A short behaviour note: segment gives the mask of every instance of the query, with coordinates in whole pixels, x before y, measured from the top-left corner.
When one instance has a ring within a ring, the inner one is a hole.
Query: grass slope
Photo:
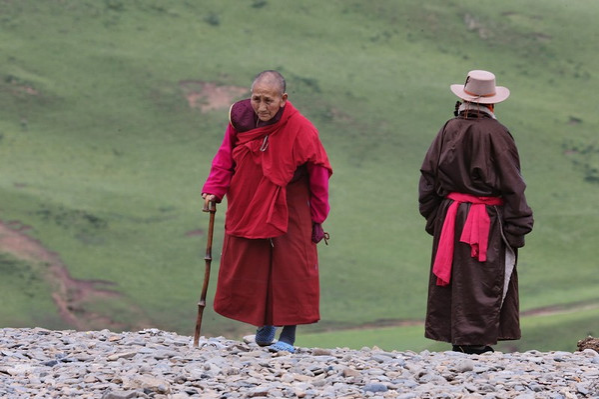
[[[435,133],[451,114],[455,100],[447,86],[461,82],[470,68],[495,70],[499,84],[509,86],[513,97],[496,108],[500,120],[512,130],[518,144],[536,226],[520,256],[521,306],[525,309],[599,299],[596,254],[599,182],[599,148],[596,142],[598,81],[594,67],[597,63],[595,21],[599,8],[595,1],[534,0],[525,9],[515,0],[466,4],[455,1],[300,1],[203,2],[177,1],[68,0],[57,2],[25,0],[0,4],[0,219],[32,226],[28,233],[60,256],[74,279],[114,281],[122,298],[96,304],[94,309],[116,319],[125,329],[138,327],[137,319],[161,328],[191,334],[203,273],[204,236],[187,233],[205,229],[208,217],[200,212],[199,192],[226,125],[226,107],[206,112],[191,108],[185,98],[187,82],[211,82],[223,86],[247,87],[254,73],[267,68],[279,68],[287,77],[291,100],[319,129],[335,170],[331,183],[332,212],[325,226],[333,238],[328,246],[320,246],[322,278],[322,322],[305,329],[315,332],[392,319],[421,319],[424,314],[431,239],[423,232],[423,221],[417,212],[416,189],[420,162]],[[26,271],[2,273],[11,305],[0,308],[1,326],[62,325],[50,305],[49,287],[28,298],[19,292],[31,286],[25,272],[40,267],[2,257],[2,269]],[[206,310],[204,333],[237,336],[252,330]],[[224,204],[217,214],[216,249],[221,245]],[[358,338],[366,345],[374,345],[380,332],[366,332]],[[589,320],[580,324],[581,336],[596,327]],[[418,336],[418,328],[410,328],[406,334]]]

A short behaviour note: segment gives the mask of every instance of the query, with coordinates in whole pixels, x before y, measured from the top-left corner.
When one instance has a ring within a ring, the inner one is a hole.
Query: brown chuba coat
[[[505,204],[500,206],[486,206],[491,222],[486,261],[480,262],[471,256],[471,247],[459,240],[471,203],[460,203],[457,214],[451,281],[448,286],[438,286],[431,266],[425,327],[425,336],[430,339],[447,342],[457,345],[494,345],[499,340],[512,340],[521,338],[519,321],[518,284],[515,262],[517,258],[517,248],[524,246],[524,236],[532,230],[533,222],[532,211],[528,205],[524,193],[526,185],[521,175],[519,156],[513,137],[505,127],[496,120],[481,112],[467,117],[461,115],[448,121],[442,128],[432,143],[423,161],[419,186],[419,211],[426,219],[426,231],[433,236],[432,260],[434,260],[445,216],[452,200],[445,198],[450,192],[457,192],[478,196],[501,197]],[[506,253],[509,264],[513,264],[513,271],[509,267],[506,274]]]

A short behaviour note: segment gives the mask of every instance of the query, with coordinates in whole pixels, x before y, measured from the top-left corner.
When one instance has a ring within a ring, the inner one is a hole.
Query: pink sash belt
[[[486,205],[503,205],[503,199],[499,197],[479,197],[467,194],[453,192],[446,197],[454,201],[448,208],[442,229],[433,267],[433,272],[437,277],[437,285],[442,286],[448,285],[450,281],[453,258],[455,230],[455,221],[459,204],[464,203],[472,203],[459,241],[471,245],[471,256],[481,262],[485,262],[486,258],[488,241],[490,226],[490,219],[486,210]]]

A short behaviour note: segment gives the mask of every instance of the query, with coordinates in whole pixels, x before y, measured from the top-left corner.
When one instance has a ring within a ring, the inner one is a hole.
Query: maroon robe
[[[232,108],[230,129],[236,129],[231,154],[232,167],[230,181],[224,185],[209,180],[204,187],[204,192],[212,193],[210,187],[224,187],[228,204],[225,225],[225,235],[214,304],[215,311],[223,316],[258,326],[267,325],[292,325],[313,323],[319,320],[319,278],[317,249],[311,238],[314,214],[322,214],[311,209],[311,203],[317,200],[311,191],[310,175],[323,170],[327,178],[332,172],[327,156],[313,125],[288,102],[272,124],[246,130],[240,128],[250,116],[254,121],[254,114],[245,101]],[[328,213],[328,202],[325,208]]]
[[[459,205],[456,216],[454,249],[450,283],[445,286],[437,285],[437,278],[431,268],[425,327],[425,337],[435,340],[449,342],[455,345],[493,345],[499,340],[520,339],[517,271],[515,267],[506,273],[506,260],[524,245],[524,235],[532,231],[533,217],[524,194],[525,184],[520,172],[519,155],[513,138],[507,129],[496,120],[485,114],[476,114],[466,118],[459,116],[448,121],[436,136],[423,161],[419,186],[419,211],[426,219],[426,231],[434,236],[432,260],[435,259],[441,231],[449,207],[453,201],[445,197],[454,192],[468,194],[479,197],[500,197],[504,205],[485,205],[490,221],[486,258],[483,263],[473,256],[470,245],[459,241],[471,204],[466,202]]]

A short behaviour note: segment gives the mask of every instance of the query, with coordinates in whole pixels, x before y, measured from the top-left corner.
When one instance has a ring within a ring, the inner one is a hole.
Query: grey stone
[[[86,332],[4,328],[0,330],[0,397],[12,399],[31,398],[80,398],[125,399],[131,398],[180,399],[191,397],[231,399],[270,397],[275,398],[363,398],[376,399],[399,398],[454,398],[519,399],[539,398],[572,399],[578,397],[599,397],[599,356],[592,348],[572,353],[561,351],[554,352],[496,353],[474,356],[454,352],[388,352],[375,347],[352,350],[345,348],[328,349],[299,347],[295,354],[273,354],[255,344],[229,340],[222,337],[201,338],[199,348],[191,347],[192,338],[156,329],[117,333],[106,330]]]

